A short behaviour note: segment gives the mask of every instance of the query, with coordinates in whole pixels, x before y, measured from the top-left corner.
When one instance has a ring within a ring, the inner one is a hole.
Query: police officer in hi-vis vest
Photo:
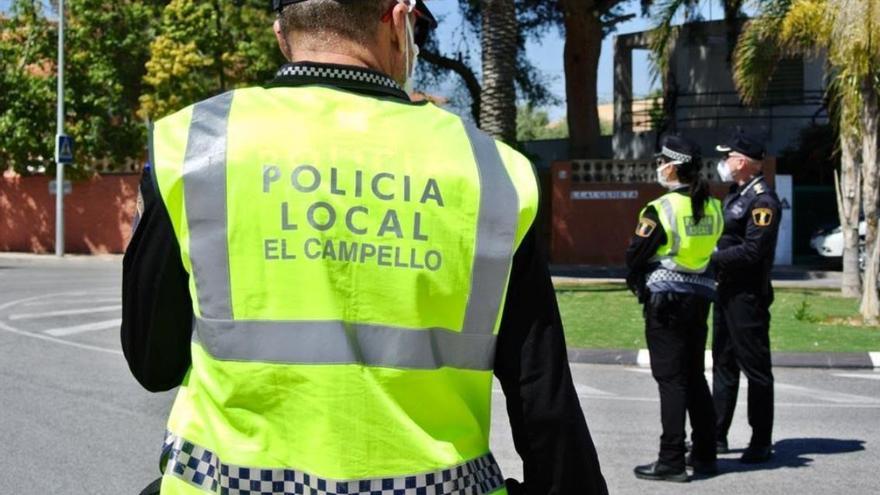
[[[643,480],[688,481],[685,454],[685,419],[688,412],[693,430],[693,450],[688,459],[696,474],[712,474],[716,473],[715,420],[711,394],[704,375],[704,355],[708,329],[707,322],[711,300],[715,297],[715,280],[708,270],[711,253],[715,248],[723,227],[721,203],[710,196],[708,182],[700,175],[701,155],[698,145],[683,137],[667,135],[662,142],[662,149],[657,158],[657,181],[670,192],[645,206],[626,255],[629,270],[628,283],[644,304],[646,335],[652,373],[659,386],[662,430],[658,461],[634,468],[635,475]]]
[[[161,461],[161,494],[477,494],[599,494],[608,492],[571,377],[555,294],[539,244],[537,182],[528,159],[454,115],[429,103],[413,103],[407,93],[419,48],[436,22],[421,0],[276,0],[275,32],[281,49],[290,61],[267,86],[236,90],[199,102],[157,122],[151,140],[152,169],[141,185],[146,208],[124,259],[122,342],[126,358],[137,380],[153,392],[180,387],[169,418]],[[524,482],[506,481],[489,448],[493,372],[505,392],[515,446],[523,461]]]
[[[743,463],[763,463],[772,457],[772,434],[774,410],[774,386],[769,339],[770,309],[774,297],[770,275],[774,260],[780,222],[782,214],[778,197],[766,182],[762,173],[765,148],[760,138],[738,130],[727,142],[717,148],[726,157],[718,165],[719,174],[724,182],[734,182],[724,202],[725,228],[717,250],[712,257],[718,276],[718,297],[714,314],[713,353],[713,392],[717,417],[718,449],[719,453],[728,452],[728,433],[733,417],[738,395],[740,371],[744,373],[748,381],[748,420],[752,429],[751,440],[740,458]]]

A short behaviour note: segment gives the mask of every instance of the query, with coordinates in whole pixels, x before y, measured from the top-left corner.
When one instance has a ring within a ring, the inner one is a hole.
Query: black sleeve
[[[659,248],[667,242],[667,237],[665,231],[660,222],[656,209],[650,205],[640,219],[626,252],[626,265],[630,273],[643,271],[647,266],[656,253]]]
[[[193,314],[188,285],[188,275],[182,264],[179,246],[167,211],[160,199],[151,172],[145,171],[141,182],[140,191],[143,202],[143,210],[123,260],[121,341],[124,355],[134,376],[143,387],[153,392],[170,390],[180,384],[191,363],[190,348]]]
[[[667,237],[656,210],[653,206],[649,206],[641,217],[626,251],[626,263],[628,270],[626,281],[627,286],[633,294],[637,296],[639,302],[644,303],[649,295],[646,285],[646,281],[649,263],[661,246],[666,243]]]
[[[753,266],[765,260],[774,256],[774,250],[779,228],[781,214],[778,201],[770,195],[762,195],[755,200],[750,210],[743,242],[732,246],[717,250],[712,256],[712,260],[720,270],[728,271],[733,269]]]
[[[504,391],[515,447],[523,461],[524,479],[522,486],[510,481],[511,494],[522,493],[533,495],[607,494],[607,489],[593,442],[575,390],[569,366],[563,329],[554,290],[546,261],[533,226],[515,255],[496,351],[495,373]]]

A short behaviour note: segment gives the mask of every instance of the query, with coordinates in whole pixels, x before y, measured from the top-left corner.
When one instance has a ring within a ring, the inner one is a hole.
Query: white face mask
[[[727,164],[726,159],[722,159],[717,166],[717,172],[721,181],[724,182],[733,182],[734,180],[733,174]]]
[[[673,190],[681,186],[680,181],[672,181],[667,179],[664,172],[667,168],[676,165],[673,161],[660,166],[656,169],[657,177],[657,182],[662,186],[669,190]]]
[[[415,67],[421,50],[415,42],[413,23],[410,14],[406,18],[405,30],[406,34],[405,46],[403,48],[406,60],[406,73],[404,85],[404,89],[408,94],[413,92]],[[415,6],[415,1],[397,0],[409,8],[411,14]]]

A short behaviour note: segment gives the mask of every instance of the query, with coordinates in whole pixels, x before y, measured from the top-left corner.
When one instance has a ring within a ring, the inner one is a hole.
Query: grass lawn
[[[773,350],[796,352],[843,352],[880,351],[880,327],[862,327],[849,324],[849,319],[857,317],[858,301],[840,297],[836,291],[793,289],[777,289],[775,302],[771,308],[771,345]],[[624,285],[602,284],[576,287],[557,287],[557,294],[566,332],[569,347],[619,349],[637,349],[646,348],[641,307]],[[711,314],[708,334],[711,342]]]

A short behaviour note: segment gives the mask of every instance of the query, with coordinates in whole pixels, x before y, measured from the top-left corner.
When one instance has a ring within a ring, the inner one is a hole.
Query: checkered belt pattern
[[[700,274],[694,274],[679,272],[662,268],[657,268],[647,276],[646,284],[650,287],[653,283],[668,282],[682,284],[699,285],[714,290],[715,288],[715,282],[713,279]]]
[[[217,493],[223,495],[485,495],[504,487],[504,479],[494,457],[490,454],[451,468],[431,473],[392,478],[382,478],[362,480],[334,480],[321,478],[297,470],[281,468],[270,469],[236,466],[223,463],[213,452],[169,433],[166,437],[163,449],[163,459],[167,459],[164,474],[176,477],[209,493]]]

